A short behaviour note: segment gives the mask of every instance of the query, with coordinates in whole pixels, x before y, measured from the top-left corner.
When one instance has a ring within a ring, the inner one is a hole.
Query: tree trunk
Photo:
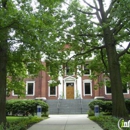
[[[114,38],[112,35],[112,34],[109,29],[108,30],[104,30],[106,31],[105,34],[106,34],[104,39],[106,47],[108,62],[109,71],[110,75],[111,86],[112,96],[112,115],[116,117],[121,117],[126,118],[128,117],[128,113],[125,105],[124,97],[122,87],[122,83],[120,71],[120,67],[118,55],[116,49]]]
[[[5,125],[6,121],[6,77],[7,73],[6,69],[7,63],[7,45],[8,47],[7,42],[8,41],[4,38],[7,36],[7,31],[6,33],[2,32],[0,32],[1,36],[2,36],[0,40],[0,124],[4,123]]]

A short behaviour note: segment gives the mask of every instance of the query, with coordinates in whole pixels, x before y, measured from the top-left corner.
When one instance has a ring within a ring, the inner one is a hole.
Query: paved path
[[[83,115],[52,115],[48,116],[51,117],[43,121],[41,121],[41,122],[34,125],[27,130],[104,130],[100,127],[94,122],[89,119],[86,114],[81,114]]]

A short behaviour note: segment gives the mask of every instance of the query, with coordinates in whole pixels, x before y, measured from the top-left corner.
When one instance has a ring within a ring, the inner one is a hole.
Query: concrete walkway
[[[43,121],[41,121],[41,122],[34,125],[27,130],[103,130],[99,125],[89,119],[86,114],[81,114],[83,115],[52,115],[48,116],[51,117]]]

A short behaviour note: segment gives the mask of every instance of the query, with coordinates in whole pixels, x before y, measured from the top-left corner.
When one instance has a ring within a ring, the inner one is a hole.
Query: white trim
[[[14,93],[14,89],[12,92],[12,96],[18,96],[18,95]]]
[[[34,96],[35,94],[35,81],[26,81],[26,96]],[[33,83],[33,94],[28,94],[27,89],[28,91],[28,83]]]
[[[83,95],[86,96],[92,96],[92,84],[92,80],[88,79],[84,79],[86,80],[83,80]],[[90,83],[90,91],[91,93],[89,94],[85,94],[85,83]]]
[[[69,76],[65,78],[64,79],[64,88],[63,86],[64,92],[64,99],[66,99],[66,83],[74,83],[74,100],[76,97],[76,78]]]
[[[55,87],[55,90],[56,94],[52,95],[50,93],[50,86],[48,86],[49,90],[48,93],[49,91],[48,95],[49,97],[53,96],[57,96],[57,86],[53,86]]]
[[[105,84],[104,88],[105,86],[105,95],[112,95],[112,93],[107,93],[107,86]],[[129,89],[127,89],[127,93],[123,93],[124,95],[129,94]]]
[[[81,100],[82,98],[82,90],[83,92],[82,87],[82,77],[78,75],[77,76],[77,90],[79,93]],[[81,70],[81,65],[79,66],[78,64],[77,69],[77,73],[80,73],[81,75],[81,71],[80,68]]]
[[[107,86],[105,84],[105,95],[111,95],[111,93],[107,93]]]
[[[68,81],[74,81],[75,83],[76,79],[77,78],[70,76],[67,77],[63,79],[65,82]]]
[[[50,84],[56,81],[52,80],[49,80],[48,83],[48,95],[49,97],[53,96],[57,96],[57,86],[53,86],[55,87],[56,94],[52,95],[50,93]]]
[[[90,76],[91,74],[91,70],[89,68],[89,74],[84,74],[84,76]],[[83,65],[83,71],[86,70],[84,69],[85,65]],[[87,63],[86,62],[86,64],[87,64]],[[89,65],[89,64],[88,63],[88,65]]]
[[[58,86],[58,99],[62,98],[63,94],[62,96],[63,92],[63,77],[61,76],[59,76],[58,79],[60,82],[60,84]]]
[[[129,89],[127,89],[127,93],[123,93],[125,96],[125,94],[129,94]]]
[[[84,74],[84,76],[90,76],[91,74],[91,70],[89,70],[90,72],[90,74]]]
[[[75,75],[75,72],[72,72],[72,75],[71,74],[67,74],[66,68],[68,67],[65,67],[65,76],[73,76]]]

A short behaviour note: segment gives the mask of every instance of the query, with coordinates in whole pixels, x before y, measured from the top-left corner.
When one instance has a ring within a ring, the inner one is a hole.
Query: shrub
[[[94,116],[94,110],[90,109],[89,109],[87,113],[89,117],[90,116]]]
[[[89,117],[89,118],[97,123],[101,126],[103,130],[119,130],[118,126],[117,125],[117,124],[119,120],[120,119],[110,116],[105,116],[101,115],[98,117],[94,117],[96,116]]]
[[[39,100],[7,100],[6,105],[6,111],[7,113],[12,112],[12,114],[17,114],[15,115],[20,114],[24,115],[23,116],[27,115],[27,117],[29,113],[30,114],[34,115],[35,112],[36,114],[37,110],[37,106],[40,105],[42,109],[43,114],[44,113],[47,113],[48,109],[48,107],[47,103],[44,102]]]
[[[130,99],[125,99],[125,101],[126,107],[129,113],[130,113]]]
[[[112,101],[107,101],[99,100],[95,100],[89,103],[89,105],[90,109],[94,110],[94,106],[97,105],[99,105],[99,108],[100,112],[110,112],[111,114],[112,110]]]
[[[105,112],[112,113],[112,101],[99,100],[95,100],[89,103],[89,107],[93,110],[94,110],[94,106],[97,105],[99,105],[100,111],[101,112]],[[130,114],[130,99],[125,99],[125,104],[128,111]]]

